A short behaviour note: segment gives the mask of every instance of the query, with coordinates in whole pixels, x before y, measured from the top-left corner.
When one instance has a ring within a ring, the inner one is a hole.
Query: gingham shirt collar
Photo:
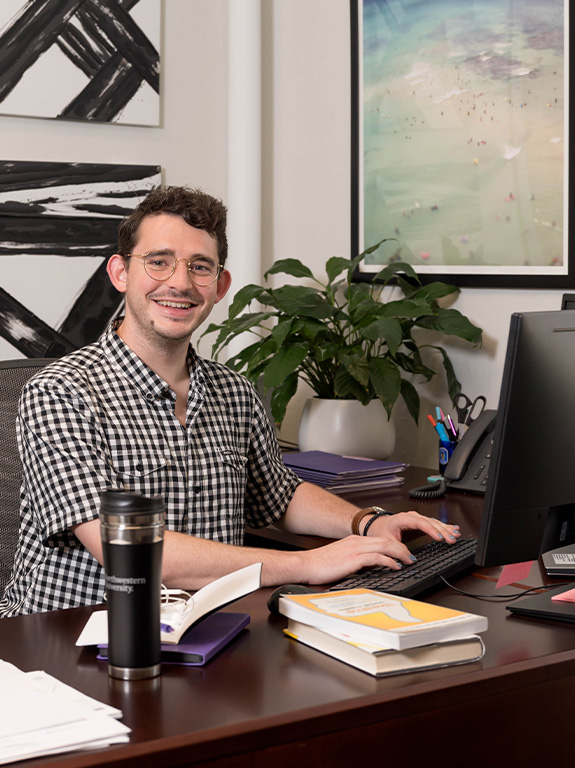
[[[102,339],[102,347],[111,364],[122,372],[122,374],[130,378],[133,384],[139,388],[148,401],[160,398],[168,398],[175,399],[176,395],[165,381],[142,361],[119,336],[116,331],[124,318],[120,317],[110,324]],[[188,349],[187,360],[188,369],[190,373],[196,367],[197,359],[196,354],[191,344]],[[201,376],[201,372],[197,369],[196,373]]]

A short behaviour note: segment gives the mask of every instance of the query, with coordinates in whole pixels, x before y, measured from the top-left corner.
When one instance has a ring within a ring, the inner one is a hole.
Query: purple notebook
[[[250,623],[250,615],[243,613],[216,612],[211,614],[190,629],[177,645],[162,644],[162,663],[168,663],[195,666],[204,665],[244,629]],[[99,652],[98,659],[107,661],[107,645],[98,645]]]
[[[301,471],[326,475],[332,477],[336,476],[353,477],[369,477],[373,475],[383,475],[394,472],[401,472],[406,466],[403,462],[395,461],[380,461],[373,459],[360,459],[348,456],[341,456],[336,453],[327,453],[323,451],[304,451],[300,453],[284,453],[282,457],[285,464],[297,473]]]

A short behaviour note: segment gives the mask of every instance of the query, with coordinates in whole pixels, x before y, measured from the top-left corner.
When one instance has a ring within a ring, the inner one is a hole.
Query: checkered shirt
[[[166,506],[166,528],[233,545],[243,544],[245,526],[265,527],[282,516],[300,480],[282,462],[279,447],[258,395],[243,377],[222,365],[199,357],[189,348],[190,386],[187,405],[187,428],[175,418],[175,393],[122,342],[111,326],[100,340],[48,366],[29,381],[22,393],[17,426],[20,454],[23,466],[20,539],[10,580],[0,604],[0,617],[99,603],[104,599],[104,575],[101,567],[71,532],[71,526],[97,518],[102,491],[121,488],[145,495],[162,495]]]

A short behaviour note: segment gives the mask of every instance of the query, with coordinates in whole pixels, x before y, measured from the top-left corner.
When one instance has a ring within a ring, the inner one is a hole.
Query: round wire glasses
[[[218,264],[207,257],[199,256],[192,259],[176,258],[175,253],[159,251],[140,254],[127,254],[133,258],[142,258],[146,274],[154,280],[163,281],[168,280],[175,272],[179,261],[186,262],[191,281],[198,286],[206,287],[214,283],[220,275],[223,265]]]

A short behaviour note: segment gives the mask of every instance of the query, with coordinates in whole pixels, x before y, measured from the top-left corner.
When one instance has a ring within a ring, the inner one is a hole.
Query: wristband
[[[367,522],[364,528],[362,536],[366,536],[369,528],[376,518],[383,516],[388,516],[393,514],[389,512],[381,509],[378,510]],[[378,508],[373,508],[376,509]]]
[[[355,515],[352,520],[351,526],[351,530],[352,534],[359,535],[359,525],[362,519],[367,516],[371,514],[375,516],[383,514],[392,514],[388,512],[377,506],[372,506],[366,508],[360,509]]]

